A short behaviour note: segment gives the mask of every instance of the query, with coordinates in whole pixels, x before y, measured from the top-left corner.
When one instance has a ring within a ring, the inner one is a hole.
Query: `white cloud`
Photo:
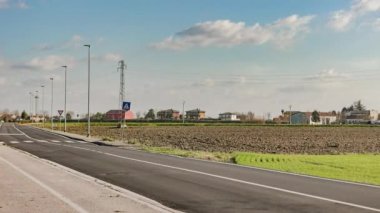
[[[311,80],[328,81],[333,81],[340,80],[348,78],[348,75],[340,73],[335,71],[335,69],[326,69],[328,70],[324,70],[315,75],[311,77],[307,77],[306,79]]]
[[[49,56],[41,57],[36,57],[27,62],[23,63],[15,64],[11,67],[18,69],[33,70],[37,70],[48,71],[55,70],[61,68],[61,66],[66,65],[70,68],[71,67],[75,65],[75,61],[74,58],[70,57],[61,56],[53,55],[47,55]]]
[[[93,60],[101,62],[117,62],[121,60],[122,60],[122,56],[120,54],[114,53],[107,53],[105,54],[100,56],[96,56],[92,57]]]
[[[73,35],[71,38],[63,42],[58,43],[54,44],[44,43],[39,44],[33,47],[34,50],[45,51],[49,51],[59,49],[78,48],[82,47],[84,43],[85,39],[82,36],[78,35]]]
[[[6,83],[6,78],[2,77],[0,77],[0,85],[5,85]]]
[[[344,10],[340,10],[333,12],[330,18],[328,25],[333,29],[337,31],[344,31],[348,29],[349,27],[358,17],[363,16],[369,13],[376,12],[380,11],[380,1],[378,0],[357,0],[352,3],[350,9]]]
[[[28,4],[24,0],[20,0],[16,2],[15,0],[0,0],[0,9],[2,9],[13,8],[13,7],[21,9],[25,9],[29,8]]]
[[[19,1],[17,4],[17,8],[24,9],[25,9],[29,8],[28,4],[24,1]]]
[[[314,16],[305,16],[301,17],[297,15],[293,15],[282,19],[280,19],[271,24],[263,26],[258,23],[248,27],[244,22],[233,22],[229,20],[221,20],[198,23],[191,27],[175,34],[158,43],[153,44],[152,46],[158,49],[172,49],[174,50],[185,49],[197,46],[202,47],[213,46],[226,47],[244,44],[248,44],[259,45],[270,42],[283,46],[292,42],[298,34],[308,32],[308,25]]]
[[[84,38],[82,36],[78,35],[73,35],[71,39],[64,43],[63,47],[70,48],[74,47],[75,48],[82,47],[84,43]]]
[[[103,56],[103,57],[105,61],[112,62],[116,62],[121,60],[122,58],[122,56],[118,54],[114,53],[108,53]]]
[[[9,6],[9,0],[0,0],[0,9],[8,8]]]

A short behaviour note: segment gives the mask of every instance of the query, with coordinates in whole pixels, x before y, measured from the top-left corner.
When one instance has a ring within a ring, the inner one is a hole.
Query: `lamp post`
[[[44,123],[45,125],[45,120],[44,105],[44,87],[46,86],[42,85],[41,84],[42,92],[42,101],[41,99],[42,103],[42,109],[43,123],[43,129],[45,127]]]
[[[88,47],[88,110],[87,117],[88,115],[87,130],[87,137],[90,137],[90,44],[87,44],[83,46]]]
[[[35,116],[38,117],[38,90],[36,90],[35,93]]]
[[[50,77],[51,83],[51,110],[50,114],[51,122],[51,130],[53,130],[53,80],[55,79],[51,78]]]
[[[66,116],[67,118],[66,108],[67,92],[67,66],[65,65],[63,66],[62,66],[65,70],[65,90],[64,105],[64,132],[66,132]]]
[[[187,102],[183,101],[182,105],[183,103],[182,117],[182,121],[184,125],[185,122],[185,111],[184,113],[185,103]]]
[[[31,120],[32,116],[32,114],[33,108],[32,110],[33,106],[32,102],[33,94],[32,92],[29,92],[30,100],[30,109],[29,116]]]

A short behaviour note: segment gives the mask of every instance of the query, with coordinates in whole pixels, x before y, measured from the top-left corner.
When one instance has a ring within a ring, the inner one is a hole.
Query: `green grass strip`
[[[300,155],[270,154],[264,154],[239,152],[234,154],[235,162],[240,165],[252,166],[269,169],[277,170],[294,173],[303,174],[322,177],[356,182],[380,185],[380,155],[374,154],[359,154],[325,155]]]

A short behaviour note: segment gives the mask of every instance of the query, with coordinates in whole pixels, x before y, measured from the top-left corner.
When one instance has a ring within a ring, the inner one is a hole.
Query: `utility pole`
[[[43,122],[43,129],[45,126],[45,119],[44,104],[44,87],[46,86],[42,85],[41,84],[42,92],[42,108]]]
[[[51,129],[53,132],[53,80],[55,79],[51,78],[50,77],[51,83],[51,110],[50,114],[51,122]]]
[[[33,93],[31,92],[29,92],[30,106],[29,116],[31,120],[32,115],[33,111],[32,107],[33,108],[32,100],[33,96]]]
[[[38,97],[39,99],[38,95],[38,91],[39,90],[35,91],[35,116],[38,117]]]
[[[124,101],[125,101],[125,94],[126,96],[125,87],[125,78],[124,71],[127,67],[124,62],[124,60],[120,60],[118,63],[118,66],[117,71],[120,71],[120,82],[119,99],[119,106],[121,110],[120,111],[121,115],[120,120],[120,128],[126,127],[125,126],[125,120],[124,111],[122,106]]]
[[[65,65],[63,66],[62,66],[65,70],[65,89],[64,104],[64,131],[65,133],[67,129],[66,128],[66,122],[67,118],[66,120],[67,114],[66,109],[67,93],[67,66]]]
[[[184,125],[185,121],[185,110],[184,112],[185,104],[187,102],[183,101],[182,105],[183,103],[182,117],[182,122]]]
[[[290,112],[289,117],[289,123],[291,126],[292,123],[292,119],[291,121],[292,115],[292,105],[289,105]]]
[[[87,112],[88,120],[87,137],[90,137],[90,45],[88,44],[83,46],[88,47],[88,114]]]

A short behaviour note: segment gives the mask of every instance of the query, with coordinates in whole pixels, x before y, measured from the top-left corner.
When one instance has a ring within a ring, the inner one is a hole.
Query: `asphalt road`
[[[155,154],[109,146],[103,146],[67,138],[30,127],[5,124],[0,128],[0,141],[8,145],[33,154],[41,158],[47,159],[86,174],[132,191],[157,201],[169,207],[186,212],[380,212],[380,187],[361,184],[357,184],[290,174],[227,164],[204,161]]]

